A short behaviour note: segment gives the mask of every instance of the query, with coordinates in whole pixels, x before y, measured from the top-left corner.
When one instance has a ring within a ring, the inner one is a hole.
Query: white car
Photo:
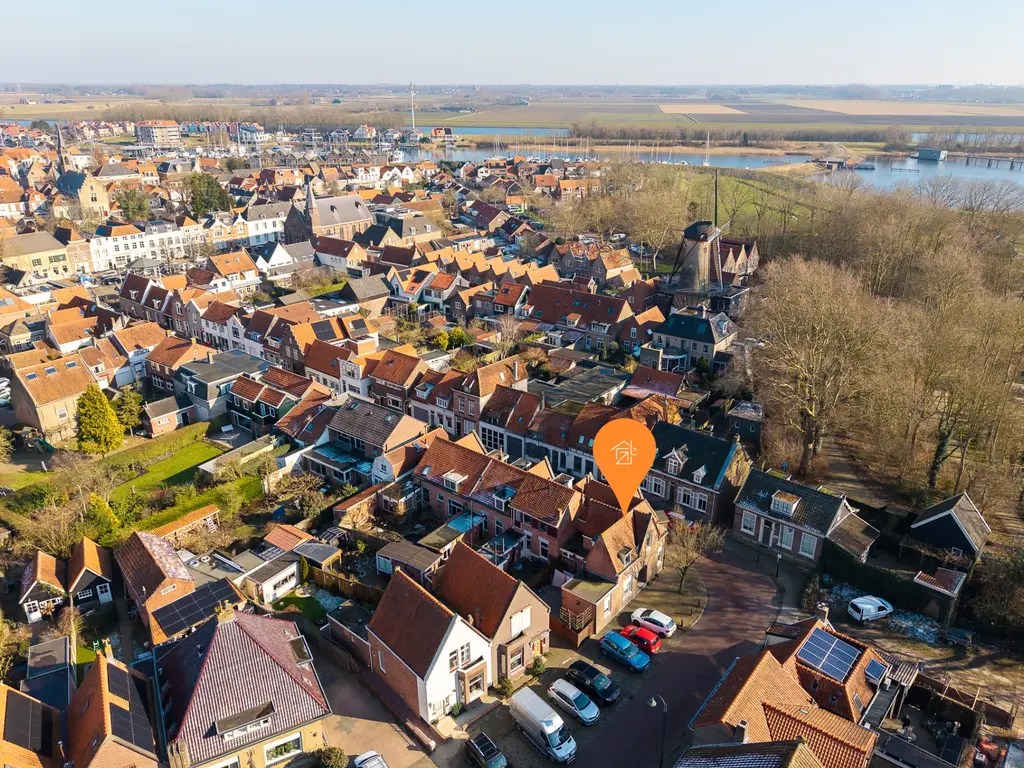
[[[356,757],[354,763],[355,768],[388,768],[387,764],[383,757],[374,751],[368,751]]]
[[[586,695],[565,679],[557,679],[548,689],[548,695],[557,705],[572,715],[585,725],[591,725],[599,719],[600,711],[595,703]]]
[[[864,623],[882,618],[889,615],[893,612],[893,606],[888,602],[880,598],[869,596],[865,596],[851,600],[848,606],[848,613],[857,622]]]
[[[632,623],[647,629],[663,638],[670,637],[676,630],[676,624],[669,616],[657,610],[640,608],[633,612],[631,616]]]

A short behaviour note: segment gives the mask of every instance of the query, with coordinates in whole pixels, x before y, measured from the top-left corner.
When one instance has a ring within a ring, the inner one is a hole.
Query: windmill
[[[410,95],[411,117],[411,128],[414,132],[416,130],[415,115],[415,94],[414,90],[413,83],[410,83]]]

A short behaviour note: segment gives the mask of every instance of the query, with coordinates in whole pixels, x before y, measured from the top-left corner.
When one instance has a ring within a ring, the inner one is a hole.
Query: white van
[[[534,744],[543,753],[554,762],[564,764],[570,763],[575,759],[577,750],[575,742],[561,718],[542,698],[529,688],[523,688],[514,694],[510,701],[510,712],[517,726]]]

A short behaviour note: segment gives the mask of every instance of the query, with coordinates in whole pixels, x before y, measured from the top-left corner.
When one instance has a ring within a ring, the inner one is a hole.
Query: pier
[[[962,163],[968,166],[981,166],[989,168],[996,168],[1008,166],[1010,171],[1024,170],[1024,156],[989,154],[980,154],[965,152],[948,152],[946,162]]]

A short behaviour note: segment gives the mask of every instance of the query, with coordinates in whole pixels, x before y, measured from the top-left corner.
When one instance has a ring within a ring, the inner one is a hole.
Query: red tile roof
[[[398,570],[394,574],[367,628],[410,668],[421,679],[425,678],[430,666],[456,618],[453,612],[402,571]]]
[[[518,581],[461,541],[456,544],[435,580],[435,591],[442,602],[469,621],[487,637],[493,639],[497,632],[519,585]]]

